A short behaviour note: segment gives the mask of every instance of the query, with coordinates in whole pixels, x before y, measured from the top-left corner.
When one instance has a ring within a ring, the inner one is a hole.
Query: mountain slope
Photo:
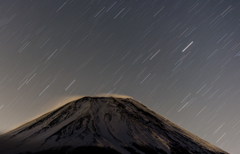
[[[0,136],[0,153],[8,154],[25,153],[61,153],[78,153],[79,151],[89,153],[93,152],[116,153],[144,153],[183,154],[191,154],[202,153],[211,154],[215,153],[222,154],[228,153],[219,148],[203,140],[189,132],[181,128],[148,108],[135,100],[131,98],[101,97],[84,97],[78,100],[73,101],[59,108],[49,112],[15,129]]]

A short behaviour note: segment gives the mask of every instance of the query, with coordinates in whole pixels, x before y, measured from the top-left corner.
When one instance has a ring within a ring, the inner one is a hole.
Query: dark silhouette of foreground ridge
[[[84,97],[78,100],[70,102],[31,121],[15,129],[0,136],[0,154],[57,154],[100,153],[108,154],[121,153],[125,154],[130,153],[165,154],[228,154],[226,152],[191,133],[181,128],[148,108],[135,100],[131,98],[101,97]]]

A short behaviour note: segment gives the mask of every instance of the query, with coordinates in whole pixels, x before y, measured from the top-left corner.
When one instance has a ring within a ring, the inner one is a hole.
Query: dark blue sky
[[[173,0],[169,1],[159,0],[76,0],[8,1],[2,0],[0,4],[0,132],[4,132],[59,106],[68,98],[75,98],[80,95],[115,94],[128,95],[139,101],[166,118],[215,145],[233,154],[239,152],[240,136],[240,81],[240,33],[239,29],[240,23],[240,3],[236,0]]]

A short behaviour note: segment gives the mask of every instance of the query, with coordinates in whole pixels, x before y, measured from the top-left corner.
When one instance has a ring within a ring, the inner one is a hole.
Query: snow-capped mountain
[[[15,129],[0,136],[0,154],[33,154],[31,153],[39,154],[57,153],[60,154],[67,153],[71,154],[76,153],[121,153],[125,154],[136,153],[145,153],[154,154],[154,153],[165,154],[226,154],[226,152],[191,133],[183,129],[156,113],[137,101],[131,98],[103,97],[83,97],[83,98],[70,102],[31,121]]]

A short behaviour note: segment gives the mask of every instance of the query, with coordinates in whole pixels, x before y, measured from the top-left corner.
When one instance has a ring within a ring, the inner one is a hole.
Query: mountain
[[[31,121],[0,136],[0,153],[3,154],[60,154],[69,153],[67,154],[84,153],[121,153],[126,154],[130,153],[165,154],[226,154],[228,153],[191,133],[185,130],[156,113],[137,101],[131,98],[103,97],[83,97],[83,98],[70,102]]]

